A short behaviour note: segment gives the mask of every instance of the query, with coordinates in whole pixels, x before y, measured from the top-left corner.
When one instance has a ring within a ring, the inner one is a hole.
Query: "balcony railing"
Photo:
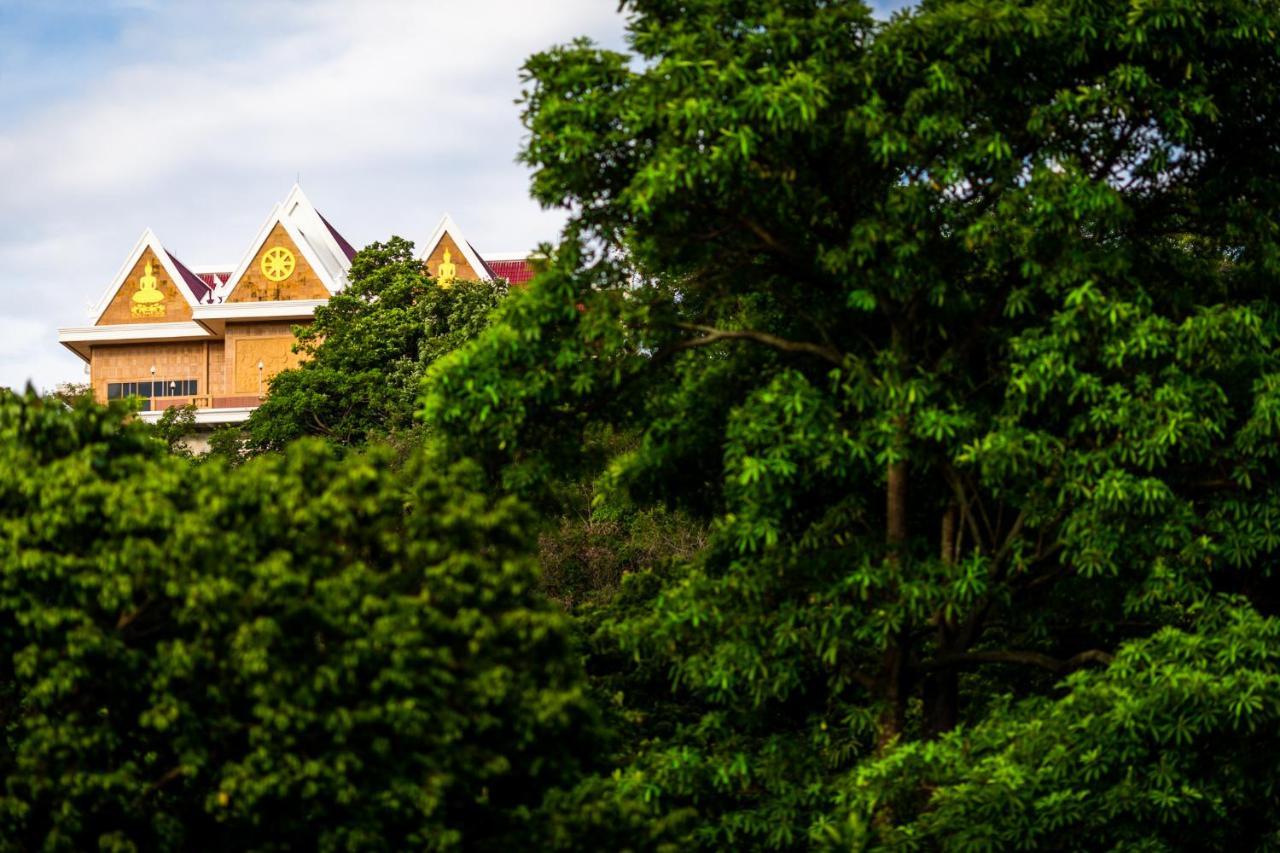
[[[263,399],[257,395],[232,395],[224,396],[196,395],[180,397],[157,397],[151,399],[151,410],[160,412],[174,407],[193,405],[198,409],[247,408],[257,407]]]

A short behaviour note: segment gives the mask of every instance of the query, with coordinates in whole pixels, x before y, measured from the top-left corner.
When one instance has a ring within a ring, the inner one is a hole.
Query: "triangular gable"
[[[276,205],[259,232],[246,256],[214,295],[215,302],[246,302],[326,299],[344,287],[349,260],[330,227],[324,222],[296,184],[282,205]]]
[[[309,200],[299,185],[295,184],[281,206],[282,218],[305,243],[312,256],[320,262],[333,284],[331,290],[336,292],[346,285],[346,276],[354,250],[349,255],[347,249],[351,247],[324,218]]]
[[[191,292],[180,270],[149,228],[142,235],[94,311],[94,326],[138,323],[179,322],[191,320],[196,297]]]
[[[427,268],[428,274],[434,278],[440,278],[445,252],[449,252],[449,262],[455,266],[454,277],[463,280],[490,280],[492,276],[487,266],[462,235],[456,224],[449,215],[445,213],[435,231],[426,243],[425,248],[421,256]]]
[[[298,244],[289,234],[283,223],[277,222],[253,256],[246,270],[229,286],[226,303],[328,299],[330,293]]]

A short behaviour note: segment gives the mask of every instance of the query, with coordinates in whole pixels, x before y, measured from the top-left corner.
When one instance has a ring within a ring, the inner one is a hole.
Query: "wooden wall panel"
[[[293,324],[285,322],[263,322],[259,323],[227,323],[225,333],[224,376],[224,393],[231,395],[256,395],[267,390],[271,378],[280,371],[296,366],[300,360],[299,355],[291,352],[296,340],[292,331]],[[260,385],[258,362],[263,362]]]
[[[330,296],[329,292],[282,225],[277,223],[251,262],[247,271],[227,298],[226,302],[251,302],[293,300],[326,299]],[[282,246],[294,256],[295,266],[288,278],[278,282],[270,280],[262,269],[262,257],[270,250]]]
[[[209,394],[215,396],[222,396],[227,393],[227,389],[224,360],[225,346],[222,341],[209,342]]]
[[[90,353],[90,383],[96,400],[106,402],[108,383],[193,379],[198,382],[198,397],[257,397],[259,390],[258,362],[262,361],[261,386],[265,392],[271,378],[281,370],[296,366],[302,358],[291,350],[296,341],[292,331],[294,324],[287,322],[260,322],[256,323],[227,323],[224,340],[174,343],[160,342],[153,343],[92,346]]]
[[[158,379],[167,381],[193,379],[198,381],[200,394],[207,394],[205,379],[205,344],[201,342],[114,345],[100,345],[91,347],[91,383],[95,399],[104,403],[107,398],[107,384],[118,382],[140,382]],[[149,371],[153,366],[157,369],[154,375]]]
[[[129,273],[124,283],[112,299],[96,325],[172,322],[185,321],[192,319],[191,307],[185,296],[180,292],[150,248],[147,248]],[[163,297],[157,302],[137,302],[133,299],[140,291],[140,280],[144,275],[147,262],[151,263],[152,274],[156,280],[156,291]]]
[[[253,394],[264,395],[268,389],[270,380],[280,371],[296,366],[299,357],[291,351],[296,339],[290,336],[277,338],[265,337],[255,337],[243,338],[235,342],[234,353],[232,393],[237,394]]]

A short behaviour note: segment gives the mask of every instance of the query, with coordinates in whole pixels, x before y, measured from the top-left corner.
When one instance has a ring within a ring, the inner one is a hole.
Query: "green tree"
[[[598,422],[643,432],[636,448],[615,458],[599,484],[636,502],[661,501],[701,514],[714,531],[698,557],[629,580],[595,624],[598,683],[622,697],[630,737],[615,778],[591,782],[565,800],[564,843],[590,832],[617,842],[796,847],[850,824],[834,799],[858,780],[892,787],[857,794],[887,843],[952,794],[875,768],[939,742],[961,751],[970,727],[989,753],[1015,741],[1027,720],[1049,715],[1066,744],[1075,718],[1147,655],[1192,682],[1218,670],[1192,667],[1173,627],[1228,655],[1224,624],[1260,624],[1248,608],[1272,609],[1280,511],[1277,275],[1280,257],[1280,82],[1275,1],[934,0],[880,24],[861,3],[820,0],[631,0],[630,55],[575,43],[529,60],[526,119],[535,198],[571,212],[563,240],[542,277],[502,306],[496,325],[430,370],[424,412],[456,454],[476,456],[508,489],[529,490],[557,469],[557,459]],[[1226,693],[1198,697],[1206,723],[1178,743],[1187,752],[1146,795],[1196,787],[1218,739],[1238,735]],[[1168,800],[1169,839],[1202,817],[1201,839],[1273,837],[1273,812],[1233,828],[1227,811],[1262,783],[1218,796],[1219,809]],[[1156,744],[1177,718],[1158,678],[1134,678],[1131,722]],[[1068,847],[1102,818],[1068,817],[1033,801],[1030,831],[993,834],[991,846],[1016,846],[1051,831]],[[1268,622],[1252,650],[1261,727],[1280,699],[1273,676],[1274,630]],[[1112,784],[1082,768],[1037,778],[1042,797],[1073,797],[1071,786]],[[981,760],[937,758],[948,791],[981,781]],[[1131,839],[1147,812],[1110,809],[1107,838]],[[1239,779],[1259,742],[1222,753]],[[1105,667],[1125,647],[1115,673],[1061,678],[1083,667]],[[1229,595],[1237,622],[1205,621]],[[948,829],[925,816],[920,838],[945,839]],[[1128,749],[1099,726],[1091,747]]]
[[[536,810],[545,790],[574,780],[594,748],[596,726],[565,614],[540,596],[528,514],[510,499],[490,500],[477,489],[479,471],[465,464],[443,469],[413,463],[392,475],[386,447],[346,454],[314,438],[232,468],[175,457],[122,407],[0,394],[0,598],[0,847],[7,849],[512,849],[538,841]]]
[[[267,398],[244,426],[251,450],[278,449],[301,436],[316,435],[341,445],[355,446],[373,437],[385,437],[411,429],[422,372],[432,362],[470,338],[486,325],[489,314],[508,289],[504,281],[459,281],[443,289],[428,277],[410,242],[396,236],[384,243],[373,243],[353,258],[348,286],[316,310],[314,322],[296,329],[303,364],[273,377]]]
[[[1066,696],[1060,699],[1035,698],[1003,707],[969,730],[954,732],[936,741],[913,743],[859,769],[838,797],[848,816],[824,825],[820,836],[835,849],[864,847],[871,843],[902,849],[1115,849],[1222,850],[1247,840],[1251,849],[1272,849],[1280,842],[1279,765],[1274,731],[1280,714],[1280,620],[1262,618],[1249,606],[1216,607],[1203,615],[1194,634],[1167,627],[1150,637],[1123,645],[1108,670],[1076,673],[1065,681]],[[877,826],[874,815],[886,805],[914,819],[899,827]],[[921,789],[929,790],[928,808],[920,809]]]
[[[186,441],[194,431],[196,406],[192,405],[185,406],[173,406],[165,410],[153,425],[153,429],[157,438],[164,442],[170,452],[177,455],[190,457],[192,453]]]

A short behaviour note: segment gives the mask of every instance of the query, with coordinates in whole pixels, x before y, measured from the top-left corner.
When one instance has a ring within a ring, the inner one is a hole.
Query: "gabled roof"
[[[207,292],[205,285],[166,250],[151,229],[147,228],[140,237],[102,297],[89,309],[93,326],[98,323],[116,295],[125,284],[130,272],[149,248],[164,269],[169,278],[192,307],[196,306]]]
[[[214,291],[213,302],[222,301],[232,293],[249,268],[254,258],[275,227],[279,224],[298,248],[330,294],[338,293],[347,284],[347,273],[354,250],[319,214],[296,183],[284,201],[274,206],[249,248],[231,275]]]
[[[195,298],[197,304],[203,302],[213,290],[213,286],[203,278],[194,273],[171,253],[165,252],[177,268],[182,277],[182,280],[190,292]]]
[[[494,277],[493,273],[470,244],[463,236],[459,228],[450,215],[446,213],[441,219],[435,230],[425,244],[420,256],[424,263],[428,260],[436,247],[447,234],[463,254],[468,264],[482,280],[489,280]]]
[[[231,277],[232,264],[223,264],[221,265],[193,266],[188,267],[213,293]]]
[[[495,278],[501,278],[507,280],[510,285],[524,285],[534,276],[534,270],[527,253],[489,253],[482,257]]]
[[[357,251],[331,224],[318,210],[316,212],[322,222],[343,251],[349,261],[354,258]]]

